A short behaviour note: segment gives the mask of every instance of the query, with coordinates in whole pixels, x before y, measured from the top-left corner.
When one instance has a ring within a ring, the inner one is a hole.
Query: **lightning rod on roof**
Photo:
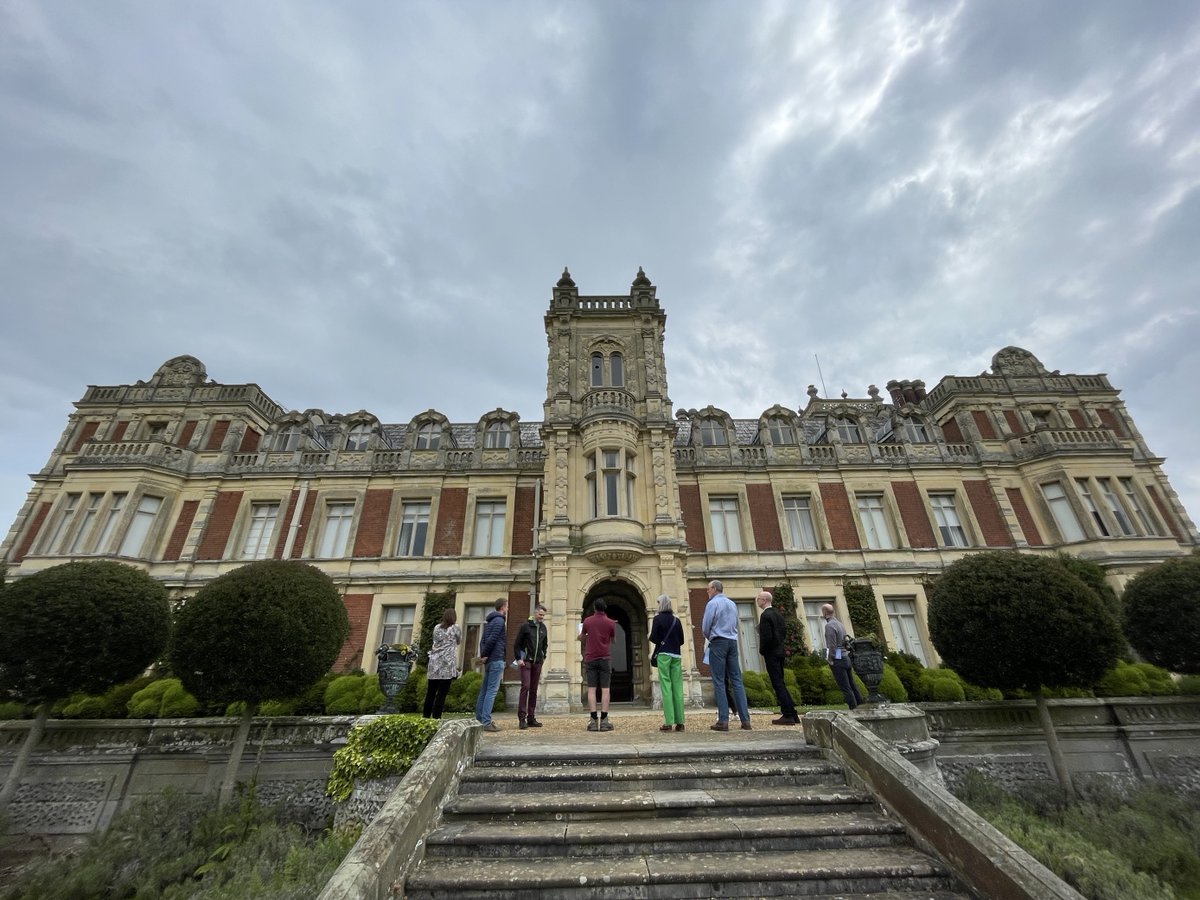
[[[824,381],[819,361],[819,356],[814,352],[814,360],[816,361],[816,365],[818,369],[819,379],[821,382],[823,396],[827,396],[828,393]]]

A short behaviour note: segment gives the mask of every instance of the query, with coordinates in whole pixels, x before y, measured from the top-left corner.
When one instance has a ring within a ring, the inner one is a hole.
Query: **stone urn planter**
[[[853,670],[868,689],[868,696],[864,702],[869,703],[887,704],[891,701],[879,693],[878,689],[883,677],[884,669],[883,655],[871,638],[848,638],[847,643]]]
[[[409,679],[412,667],[418,656],[417,651],[409,645],[392,645],[384,644],[376,651],[380,688],[386,699],[385,704],[378,710],[378,714],[394,714],[400,712],[395,705],[395,699]]]

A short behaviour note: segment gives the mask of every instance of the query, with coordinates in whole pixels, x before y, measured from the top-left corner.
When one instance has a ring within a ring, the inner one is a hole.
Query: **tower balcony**
[[[628,565],[638,560],[650,550],[643,524],[635,520],[614,517],[595,519],[584,524],[581,529],[581,550],[588,560],[596,565],[609,566],[621,566]]]

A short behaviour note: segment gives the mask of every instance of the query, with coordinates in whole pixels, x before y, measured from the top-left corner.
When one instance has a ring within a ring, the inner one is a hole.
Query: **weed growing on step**
[[[186,900],[298,900],[316,896],[357,838],[357,832],[312,834],[282,820],[276,810],[259,804],[252,793],[219,809],[214,797],[191,797],[170,789],[139,801],[117,816],[107,831],[92,836],[81,852],[52,856],[29,865],[9,886],[0,888],[0,900],[107,900],[111,898]]]
[[[1123,787],[1097,780],[1080,786],[1080,799],[1070,802],[1062,791],[1046,790],[1043,784],[1027,791],[1010,792],[979,772],[969,772],[957,794],[966,803],[1024,849],[1091,900],[1200,900],[1200,799],[1173,794],[1154,784]]]

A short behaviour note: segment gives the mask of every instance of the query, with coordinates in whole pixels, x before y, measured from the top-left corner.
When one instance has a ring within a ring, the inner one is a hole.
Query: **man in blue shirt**
[[[729,700],[726,694],[726,679],[731,686],[734,700],[743,730],[752,730],[738,653],[738,616],[736,604],[723,593],[723,586],[720,581],[712,580],[707,588],[709,597],[702,621],[702,632],[709,643],[708,662],[714,687],[718,712],[718,721],[710,727],[717,731],[729,731]]]

